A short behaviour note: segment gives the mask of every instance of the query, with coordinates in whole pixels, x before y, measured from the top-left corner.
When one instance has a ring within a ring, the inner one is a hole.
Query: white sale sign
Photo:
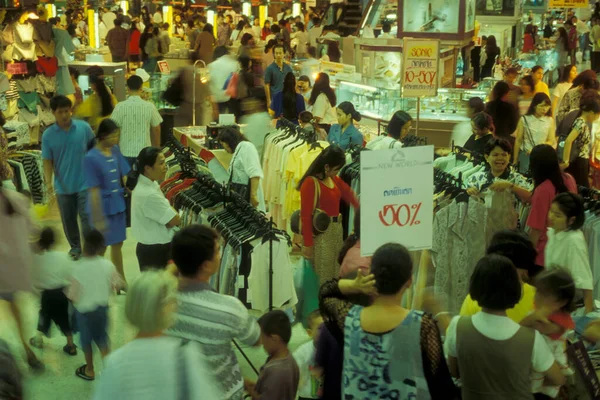
[[[399,149],[365,151],[361,152],[361,205],[360,209],[361,233],[361,255],[370,256],[383,244],[393,242],[402,244],[411,250],[431,249],[432,241],[433,201],[433,162],[434,146],[422,146]]]

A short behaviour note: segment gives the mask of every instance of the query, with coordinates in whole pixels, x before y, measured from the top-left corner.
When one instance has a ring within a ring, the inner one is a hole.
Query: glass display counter
[[[98,66],[102,68],[104,72],[104,78],[106,83],[119,102],[126,99],[126,79],[127,63],[123,62],[116,63],[108,62],[82,62],[76,61],[69,63],[69,66],[77,70],[80,74],[78,83],[84,94],[89,93],[89,84],[88,69],[94,66]]]
[[[472,97],[479,97],[486,102],[487,91],[467,89],[448,89],[444,88],[438,90],[438,96],[422,98],[419,116],[419,130],[416,134],[427,138],[429,143],[439,147],[447,147],[449,142],[452,130],[456,124],[468,120],[467,113],[468,99]],[[384,82],[371,82],[367,84],[348,82],[343,81],[338,83],[336,94],[338,102],[350,101],[366,120],[376,121],[379,135],[396,111],[401,110],[406,111],[416,120],[418,98],[402,98],[400,90],[386,86]],[[417,126],[413,122],[413,129]]]
[[[417,98],[402,98],[400,90],[386,86],[384,82],[370,82],[373,84],[363,84],[343,81],[338,83],[336,94],[338,102],[347,101],[351,102],[364,117],[380,121],[389,121],[396,110],[404,110],[416,119],[417,109]],[[438,90],[438,96],[421,98],[420,119],[443,120],[458,122],[468,119],[466,115],[468,98],[479,97],[485,102],[488,91],[465,89],[448,89],[444,88]]]
[[[163,94],[167,89],[170,82],[179,74],[176,72],[171,72],[170,74],[166,74],[156,73],[150,74],[150,78],[148,82],[147,86],[144,87],[144,91],[147,96],[146,100],[153,102],[158,109],[172,109],[177,108],[162,99]]]

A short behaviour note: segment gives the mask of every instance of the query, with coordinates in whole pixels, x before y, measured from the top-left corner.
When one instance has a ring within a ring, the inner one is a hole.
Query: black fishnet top
[[[423,368],[432,400],[441,399],[445,400],[460,399],[460,390],[454,385],[444,356],[442,343],[438,327],[431,315],[426,314],[422,317],[420,340]],[[344,340],[345,319],[354,305],[351,300],[340,292],[338,285],[339,277],[326,282],[320,287],[319,300],[320,311],[325,323],[330,331],[343,346]]]

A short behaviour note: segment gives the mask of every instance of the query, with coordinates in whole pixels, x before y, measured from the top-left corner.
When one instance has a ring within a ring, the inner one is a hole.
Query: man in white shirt
[[[153,16],[153,23],[159,25],[163,23],[163,19],[161,10],[157,8],[157,9]]]
[[[141,150],[146,147],[151,146],[160,147],[160,140],[161,124],[163,120],[153,103],[144,100],[140,97],[143,83],[142,77],[135,75],[128,78],[127,83],[129,94],[128,99],[116,105],[110,118],[121,128],[120,143],[120,149],[122,153],[132,165]]]
[[[224,86],[226,81],[232,73],[239,71],[239,64],[235,58],[231,56],[225,46],[219,46],[214,51],[213,61],[208,66],[210,76],[209,85],[211,92],[213,108],[213,116],[215,120],[218,119],[218,115],[221,114],[227,113],[228,109],[228,104],[230,97],[225,92]]]
[[[104,23],[106,27],[107,32],[115,27],[114,22],[117,17],[115,13],[110,10],[109,8],[105,8],[105,12],[102,16],[102,20]]]
[[[177,299],[178,305],[175,324],[167,331],[168,335],[198,342],[206,355],[206,360],[225,393],[224,399],[239,400],[243,399],[244,383],[238,362],[231,343],[235,339],[248,346],[260,345],[260,328],[255,319],[250,316],[246,307],[236,297],[216,293],[209,283],[211,276],[218,272],[221,267],[221,252],[218,234],[208,226],[200,225],[190,225],[177,233],[172,240],[172,256],[180,276],[180,289]]]

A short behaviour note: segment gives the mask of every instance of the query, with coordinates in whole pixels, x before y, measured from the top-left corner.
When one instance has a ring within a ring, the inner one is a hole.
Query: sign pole
[[[416,120],[415,135],[418,135],[419,131],[420,114],[421,104],[421,96],[417,97],[417,115]]]

